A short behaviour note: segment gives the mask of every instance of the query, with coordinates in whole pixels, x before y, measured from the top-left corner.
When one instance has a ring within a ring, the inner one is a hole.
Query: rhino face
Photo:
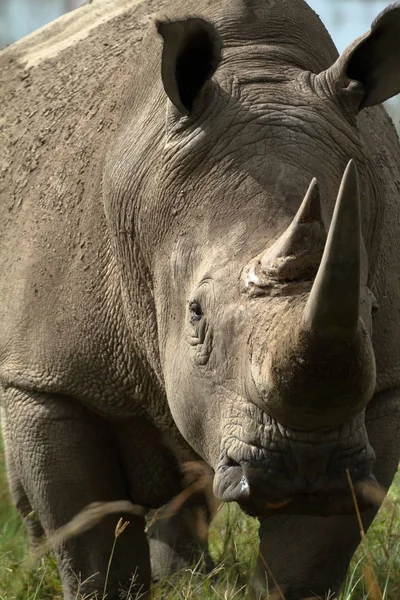
[[[364,410],[375,388],[375,363],[370,337],[373,298],[367,289],[368,263],[360,225],[360,184],[367,222],[372,185],[368,178],[368,162],[357,134],[356,115],[361,108],[380,102],[400,90],[396,52],[385,61],[379,44],[392,34],[386,12],[373,30],[352,47],[328,70],[316,74],[299,65],[286,46],[269,50],[257,44],[228,44],[222,61],[220,35],[212,24],[199,18],[157,23],[164,42],[161,73],[167,107],[160,130],[162,160],[147,181],[146,206],[135,217],[136,236],[147,235],[158,250],[150,256],[161,366],[170,411],[179,430],[191,446],[215,470],[214,491],[221,500],[237,500],[252,514],[263,515],[272,511],[320,514],[353,512],[348,473],[358,489],[360,509],[368,505],[364,492],[371,478],[374,455],[365,430]],[[145,180],[141,167],[135,179]],[[382,68],[386,79],[379,85]],[[398,20],[400,9],[393,9]]]
[[[171,258],[176,290],[184,288],[186,275],[191,285],[186,302],[178,311],[179,297],[171,312],[164,356],[164,368],[168,398],[173,416],[181,432],[194,448],[215,470],[214,491],[218,498],[239,501],[250,513],[260,515],[272,510],[326,514],[353,510],[346,471],[360,488],[359,505],[364,508],[363,487],[370,479],[374,455],[367,438],[363,410],[373,393],[375,384],[374,356],[368,332],[360,316],[360,250],[359,201],[355,165],[351,162],[346,172],[326,245],[320,219],[317,183],[313,183],[291,225],[270,248],[243,267],[242,252],[233,257],[245,233],[239,228],[230,245],[228,232],[221,237],[221,250],[216,242],[202,252],[181,242]],[[303,228],[298,257],[303,243],[320,242],[325,250],[322,258],[316,248],[317,274],[312,273],[312,260],[304,260],[304,273],[291,250],[298,241],[299,229]],[[280,279],[276,269],[282,269],[286,278]],[[352,211],[354,219],[348,219],[348,210]]]

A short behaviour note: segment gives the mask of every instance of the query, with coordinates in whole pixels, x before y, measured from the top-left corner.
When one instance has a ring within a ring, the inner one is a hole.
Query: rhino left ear
[[[163,37],[162,67],[161,74],[165,92],[181,114],[188,115],[191,111],[195,101],[206,84],[210,81],[220,62],[221,58],[222,45],[220,37],[215,27],[209,22],[200,18],[190,18],[180,21],[156,21],[157,32]]]
[[[332,67],[325,73],[336,92],[356,101],[359,109],[379,104],[394,96],[400,92],[400,3],[396,3],[383,11],[372,24],[371,30],[347,48]]]

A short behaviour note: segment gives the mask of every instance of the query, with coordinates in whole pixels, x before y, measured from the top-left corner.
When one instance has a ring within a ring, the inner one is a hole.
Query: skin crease
[[[203,458],[215,472],[214,493],[238,495],[237,467],[243,468],[256,492],[246,509],[261,517],[260,551],[289,600],[297,600],[339,589],[359,535],[357,523],[337,502],[343,491],[345,467],[358,479],[373,469],[380,484],[388,488],[399,461],[399,417],[400,355],[395,332],[399,330],[400,291],[391,267],[398,259],[400,148],[394,130],[382,108],[369,108],[358,114],[363,92],[343,75],[350,50],[336,63],[337,51],[316,15],[301,1],[197,3],[191,0],[166,7],[171,21],[199,13],[209,21],[210,45],[223,41],[223,59],[184,116],[167,96],[175,84],[163,70],[163,41],[152,24],[143,42],[141,59],[126,61],[123,72],[106,71],[99,116],[106,115],[110,133],[105,139],[90,126],[75,147],[64,144],[38,166],[18,213],[1,208],[6,252],[0,253],[0,375],[8,471],[13,498],[25,517],[34,509],[40,523],[30,529],[34,544],[42,530],[51,533],[91,502],[127,499],[151,509],[166,503],[181,489],[180,463]],[[302,316],[312,284],[309,276],[289,283],[274,281],[266,293],[251,295],[246,287],[246,270],[255,258],[272,246],[292,221],[313,177],[319,181],[323,224],[328,231],[342,175],[350,159],[354,159],[359,176],[361,207],[361,317],[357,331],[346,347],[303,335]],[[77,571],[85,578],[99,571],[83,591],[102,591],[117,516],[56,549],[66,599],[75,598]],[[125,517],[132,522],[120,542],[107,593],[113,600],[138,566],[139,584],[149,588],[150,565],[143,518]],[[398,10],[390,17],[381,77],[392,96],[397,90],[397,66]],[[185,555],[192,532],[175,518],[173,542],[167,526],[160,533],[155,526],[149,536],[164,545],[156,561],[173,565],[177,533]],[[93,147],[80,195],[71,193],[64,178],[76,179],[78,157],[82,163]],[[166,58],[177,57],[176,42],[186,29],[181,23],[171,43],[163,32]],[[256,587],[265,596],[265,570],[260,562]],[[347,379],[355,388],[348,403],[339,382]],[[113,109],[107,103],[113,84],[120,93]],[[373,315],[370,288],[378,300],[379,312]],[[364,513],[366,528],[376,509]],[[279,513],[267,507],[268,502],[280,505]],[[313,490],[306,502],[303,492]]]

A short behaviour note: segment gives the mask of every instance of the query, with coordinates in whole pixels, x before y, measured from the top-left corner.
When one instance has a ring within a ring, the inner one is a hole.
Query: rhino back
[[[146,361],[144,344],[136,344],[128,332],[123,311],[117,266],[111,255],[101,197],[102,164],[104,151],[119,116],[120,106],[118,101],[132,80],[137,49],[154,3],[120,0],[111,10],[107,0],[65,17],[0,53],[1,73],[1,102],[7,116],[0,124],[0,143],[4,151],[0,173],[0,211],[1,233],[0,272],[0,373],[3,382],[64,393],[72,393],[88,402],[95,401],[98,409],[111,410],[114,416],[137,411],[137,402],[131,401],[144,393],[154,398],[152,368]],[[74,20],[91,25],[86,32]]]

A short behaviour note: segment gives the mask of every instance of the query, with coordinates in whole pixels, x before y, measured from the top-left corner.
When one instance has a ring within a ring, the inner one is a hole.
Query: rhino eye
[[[203,312],[201,307],[199,303],[197,302],[191,302],[189,306],[190,316],[190,320],[192,323],[199,322],[203,316]]]

